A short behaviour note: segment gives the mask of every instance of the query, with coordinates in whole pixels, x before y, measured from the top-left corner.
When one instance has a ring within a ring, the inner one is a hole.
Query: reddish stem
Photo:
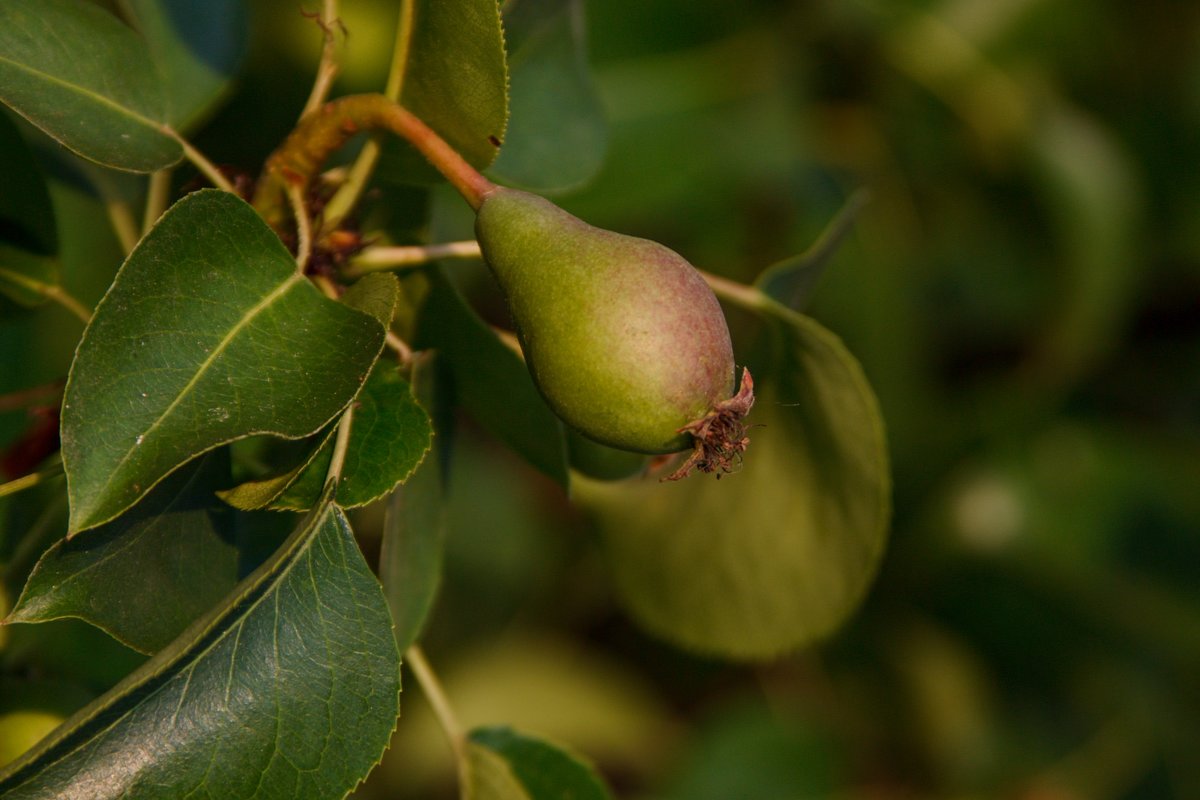
[[[496,187],[468,163],[453,147],[421,120],[401,106],[380,94],[345,96],[328,103],[303,118],[286,140],[268,159],[253,199],[253,205],[270,224],[279,226],[287,217],[287,186],[304,189],[329,156],[359,132],[385,130],[399,135],[415,147],[460,193],[475,210]]]

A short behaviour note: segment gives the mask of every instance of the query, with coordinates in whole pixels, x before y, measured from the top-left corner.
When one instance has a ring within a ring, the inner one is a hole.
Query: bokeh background
[[[807,249],[852,198],[868,197],[806,311],[841,336],[863,365],[884,410],[893,465],[895,518],[882,570],[859,612],[827,642],[765,665],[735,664],[695,657],[642,634],[617,605],[602,554],[586,521],[555,488],[464,418],[457,456],[444,586],[424,644],[460,715],[469,723],[504,722],[555,738],[594,760],[621,797],[673,800],[827,798],[1000,798],[1086,800],[1200,797],[1200,220],[1200,5],[1173,0],[1107,4],[1077,0],[595,0],[585,6],[590,64],[609,123],[607,152],[594,180],[558,199],[594,224],[663,241],[707,270],[748,282],[764,267]],[[247,68],[232,98],[197,142],[214,160],[252,170],[287,131],[307,93],[320,40],[294,0],[258,0]],[[453,797],[449,752],[410,680],[395,744],[359,797]],[[377,89],[386,70],[395,10],[389,0],[342,0],[349,45],[340,91]],[[51,636],[22,650],[98,692],[133,663],[101,635],[82,632],[56,655]],[[262,125],[242,130],[233,121],[249,111]],[[379,525],[368,510],[357,526],[368,534]]]

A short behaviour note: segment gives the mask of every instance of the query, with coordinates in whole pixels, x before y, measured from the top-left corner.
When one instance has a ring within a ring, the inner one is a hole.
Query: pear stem
[[[343,97],[325,104],[304,117],[284,142],[268,159],[253,199],[253,205],[270,225],[279,226],[286,220],[289,186],[303,193],[309,182],[329,156],[357,133],[382,130],[394,133],[412,144],[460,193],[473,208],[478,210],[484,198],[497,188],[467,162],[456,150],[419,118],[382,94],[363,94]]]

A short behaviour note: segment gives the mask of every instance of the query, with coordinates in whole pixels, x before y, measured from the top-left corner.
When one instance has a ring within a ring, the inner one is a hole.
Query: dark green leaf
[[[431,272],[431,288],[421,315],[416,346],[437,348],[453,375],[458,400],[482,424],[540,470],[563,485],[567,480],[565,441],[562,424],[542,400],[520,356],[503,344],[439,272]]]
[[[54,212],[44,178],[39,169],[32,153],[13,122],[6,113],[0,112],[0,175],[4,176],[3,187],[0,191],[0,241],[36,250],[44,255],[57,252],[57,235]]]
[[[203,4],[190,0],[120,0],[121,9],[146,39],[151,56],[164,78],[169,108],[167,120],[178,129],[183,129],[208,113],[226,90],[230,80],[245,54],[249,21],[243,0],[207,0]]]
[[[494,798],[498,800],[522,797],[531,800],[605,800],[611,796],[592,767],[579,757],[541,739],[518,733],[507,727],[486,727],[473,730],[469,735],[472,766],[487,764],[487,769],[472,769],[472,779],[482,779],[473,796],[479,800]],[[494,779],[497,765],[489,759],[477,758],[477,747],[501,757],[521,791],[520,795],[515,794],[511,782]]]
[[[71,502],[71,531],[76,532],[111,520],[147,493],[159,480],[192,457],[234,439],[261,432],[294,439],[312,434],[328,423],[359,390],[383,344],[384,331],[377,319],[322,296],[300,273],[280,241],[247,204],[228,193],[210,190],[191,194],[168,211],[127,260],[99,307],[79,346],[66,389],[62,426],[63,454]]]
[[[38,305],[47,299],[46,291],[59,285],[59,271],[56,259],[36,254],[0,243],[0,292],[21,305],[32,306]]]
[[[342,797],[367,774],[386,746],[398,712],[399,660],[384,597],[360,552],[342,512],[327,502],[307,518],[275,555],[237,587],[222,606],[200,620],[168,647],[0,774],[0,794],[8,800],[88,796],[96,798],[193,796],[259,798]]]
[[[175,163],[183,156],[180,144],[162,129],[166,116],[166,92],[143,39],[98,6],[78,0],[6,0],[0,6],[0,99],[57,141],[86,158],[111,167],[133,171],[151,171]]]
[[[746,659],[770,657],[799,647],[835,629],[861,600],[883,552],[888,524],[890,487],[885,440],[877,403],[859,367],[840,341],[817,323],[764,298],[760,307],[769,345],[751,359],[758,399],[749,420],[751,442],[741,470],[718,481],[698,475],[677,483],[659,483],[655,478],[604,484],[577,476],[571,484],[574,496],[597,513],[624,600],[644,625],[668,640],[699,651]]]
[[[394,365],[380,363],[372,372],[357,400],[340,483],[337,489],[337,503],[344,508],[364,505],[379,499],[408,478],[422,461],[431,444],[432,430],[428,416],[414,398],[409,385]],[[235,507],[302,511],[312,507],[319,498],[332,457],[334,438],[332,428],[315,453],[299,467],[280,477],[248,483],[220,495]]]
[[[348,288],[341,297],[341,301],[349,307],[370,315],[378,320],[385,329],[390,326],[399,300],[399,285],[395,276],[388,273],[374,273],[364,277]]]
[[[213,490],[228,479],[228,458],[212,455],[166,478],[134,511],[98,529],[90,536],[58,541],[39,561],[5,623],[34,623],[75,616],[103,629],[128,646],[148,654],[164,648],[189,625],[220,601],[254,565],[254,550],[237,533],[250,521],[215,500]],[[256,539],[273,539],[262,530],[255,530]]]
[[[400,102],[433,128],[477,169],[485,168],[495,159],[498,143],[503,140],[508,113],[507,100],[508,77],[499,9],[497,0],[462,0],[450,3],[439,0],[412,0],[414,24]],[[428,183],[438,175],[410,148],[393,138],[388,140],[380,172],[384,177],[396,181]]]
[[[402,653],[417,640],[435,599],[442,574],[443,540],[446,523],[443,473],[438,448],[431,448],[417,470],[389,499],[384,524],[379,561],[379,575],[392,612],[396,640]],[[420,368],[414,372],[414,388],[431,407],[436,407],[433,392],[433,369]]]
[[[267,509],[286,491],[310,470],[321,473],[319,479],[323,485],[324,474],[330,462],[333,444],[338,424],[334,422],[304,444],[312,444],[309,450],[300,452],[300,460],[285,472],[266,478],[246,482],[232,488],[216,492],[219,497],[233,507],[245,510]],[[304,509],[311,508],[315,501]]]
[[[816,242],[804,253],[771,266],[757,277],[755,284],[762,292],[786,307],[799,311],[805,307],[817,282],[852,230],[859,213],[869,199],[866,191],[859,191],[850,197]]]
[[[599,171],[606,150],[608,134],[606,119],[587,61],[583,4],[580,0],[524,0],[511,4],[504,22],[511,53],[510,121],[501,151],[490,173],[502,183],[545,192],[560,191],[583,185]]]

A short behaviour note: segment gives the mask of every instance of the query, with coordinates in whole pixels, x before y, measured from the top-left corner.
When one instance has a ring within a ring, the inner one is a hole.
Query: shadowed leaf
[[[751,440],[742,469],[718,482],[698,475],[676,483],[659,483],[654,477],[606,484],[574,475],[572,495],[595,513],[612,559],[620,592],[636,618],[658,635],[693,650],[746,659],[766,658],[795,649],[834,630],[858,604],[876,570],[886,540],[890,485],[883,429],[875,399],[857,363],[836,338],[817,323],[764,298],[760,308],[767,345],[749,358],[758,397],[749,419]]]
[[[236,588],[218,608],[194,624],[183,635],[0,774],[0,794],[9,800],[87,796],[92,798],[197,796],[259,798],[342,797],[363,778],[385,749],[398,712],[399,660],[383,595],[360,552],[342,512],[326,502],[297,528],[280,550]]]

